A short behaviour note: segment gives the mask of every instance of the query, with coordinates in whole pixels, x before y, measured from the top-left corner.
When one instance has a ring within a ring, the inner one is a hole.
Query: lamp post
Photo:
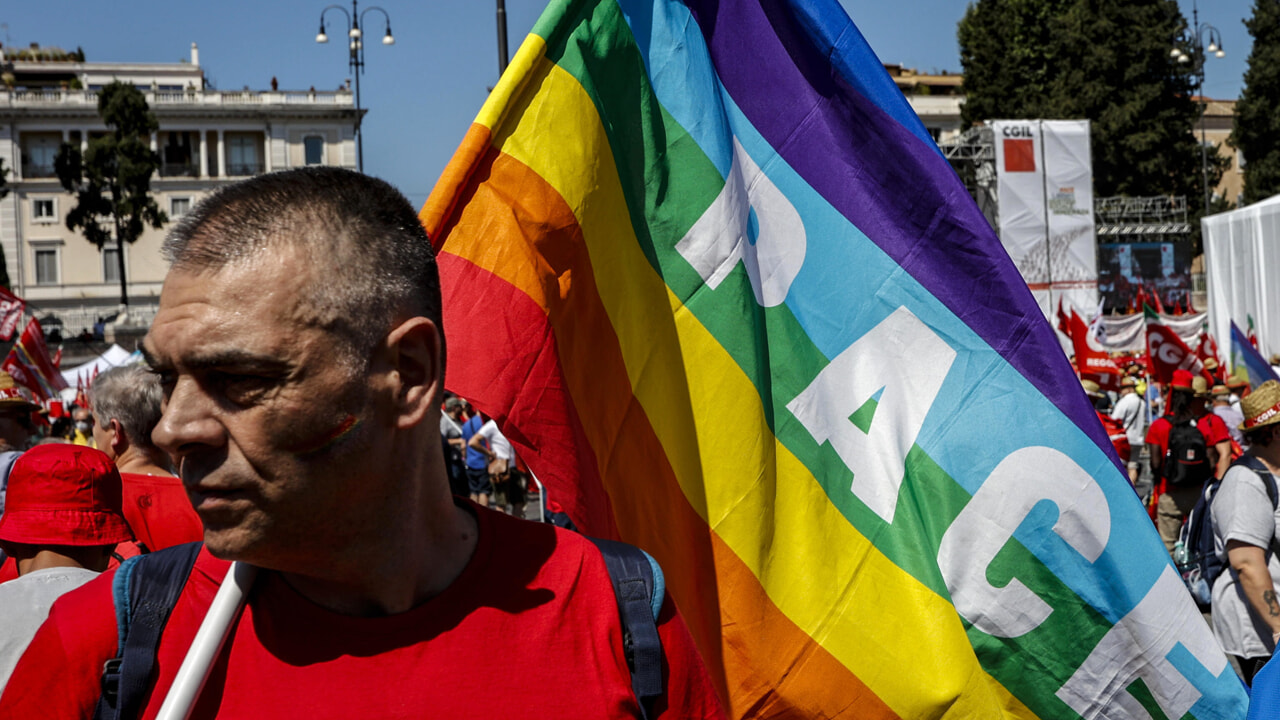
[[[1172,59],[1180,65],[1190,65],[1189,71],[1195,82],[1195,86],[1200,97],[1201,107],[1200,119],[1203,191],[1204,195],[1204,207],[1203,214],[1208,215],[1210,206],[1209,173],[1207,157],[1207,145],[1205,124],[1208,101],[1204,93],[1205,63],[1209,53],[1218,58],[1226,57],[1219,31],[1210,24],[1198,22],[1198,10],[1193,0],[1193,21],[1191,26],[1177,39],[1170,53]],[[1190,48],[1190,55],[1185,51],[1184,47]]]
[[[393,45],[395,40],[390,29],[389,15],[381,7],[373,6],[367,8],[362,12],[357,12],[357,0],[352,0],[350,14],[344,7],[337,5],[330,5],[322,10],[319,32],[316,37],[316,42],[323,44],[328,42],[325,26],[325,14],[331,10],[338,10],[346,17],[348,26],[349,68],[354,77],[356,110],[355,130],[356,138],[358,170],[363,173],[362,148],[362,109],[360,95],[360,77],[365,67],[362,25],[364,27],[364,16],[371,11],[380,12],[384,17],[386,28],[381,43],[385,45]]]

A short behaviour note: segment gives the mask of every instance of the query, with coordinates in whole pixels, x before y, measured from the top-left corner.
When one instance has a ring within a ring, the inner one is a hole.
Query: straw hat
[[[1209,384],[1207,380],[1201,376],[1193,376],[1191,386],[1195,398],[1206,398],[1210,397]]]
[[[1096,398],[1102,396],[1101,388],[1097,383],[1091,380],[1083,379],[1081,381],[1082,387],[1088,396]]]
[[[1208,358],[1204,360],[1203,365],[1205,369],[1211,371],[1218,368],[1219,366],[1218,362],[1213,358]]]
[[[1247,387],[1249,384],[1248,380],[1238,374],[1230,376],[1226,379],[1226,384],[1228,388],[1235,389]]]
[[[115,544],[131,540],[133,535],[122,513],[122,491],[121,478],[111,459],[100,450],[71,444],[48,444],[37,446],[21,455],[14,464],[9,478],[5,512],[0,518],[0,541],[36,545],[94,546]]]
[[[35,400],[31,392],[24,387],[17,385],[9,373],[0,370],[0,411],[21,411],[28,412],[40,409],[40,405]]]
[[[1229,396],[1231,393],[1230,389],[1225,385],[1221,384],[1217,384],[1212,387],[1211,394],[1216,400],[1216,398]]]
[[[1250,394],[1241,400],[1241,409],[1245,419],[1243,423],[1238,426],[1241,431],[1250,431],[1261,427],[1280,423],[1280,382],[1270,380],[1261,384]]]
[[[1138,379],[1134,377],[1130,376],[1124,376],[1120,382],[1120,387],[1136,387],[1138,384]]]

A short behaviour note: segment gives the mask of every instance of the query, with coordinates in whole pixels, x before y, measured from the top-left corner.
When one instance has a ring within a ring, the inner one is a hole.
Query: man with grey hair
[[[171,265],[143,351],[164,392],[164,412],[151,438],[173,458],[204,528],[204,542],[157,641],[154,667],[133,681],[131,658],[120,664],[119,690],[142,689],[130,711],[149,718],[157,712],[233,559],[259,568],[243,613],[230,616],[227,639],[189,717],[260,717],[273,708],[307,718],[388,717],[641,717],[643,701],[649,718],[723,718],[713,684],[671,599],[657,590],[654,634],[662,643],[632,657],[656,674],[634,690],[618,600],[603,552],[578,534],[504,515],[451,495],[438,429],[445,361],[440,285],[433,249],[411,205],[389,184],[350,171],[316,167],[258,176],[219,190],[186,215],[164,243]],[[104,665],[118,649],[111,574],[60,598],[19,664],[0,704],[0,717],[89,717],[103,693]],[[491,668],[495,657],[521,657],[522,672],[503,676],[503,692],[493,692]],[[190,550],[187,546],[142,556],[133,568],[158,567]]]
[[[123,481],[123,512],[140,546],[147,552],[202,539],[203,531],[199,518],[193,510],[180,480],[172,474],[169,457],[152,443],[151,434],[161,418],[162,395],[158,378],[141,364],[108,369],[96,378],[91,389],[91,405],[94,419],[93,436],[95,445],[115,462]]]

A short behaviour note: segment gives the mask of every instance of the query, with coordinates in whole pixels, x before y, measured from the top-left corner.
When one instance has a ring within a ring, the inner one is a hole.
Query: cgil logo
[[[1034,138],[1031,126],[1006,126],[1002,128],[1002,135],[1006,137],[1017,138]]]

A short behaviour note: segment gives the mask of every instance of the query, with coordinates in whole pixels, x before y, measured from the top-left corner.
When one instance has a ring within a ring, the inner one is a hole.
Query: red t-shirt
[[[122,511],[138,542],[151,551],[159,550],[176,545],[201,541],[203,537],[202,523],[191,505],[181,481],[177,477],[126,473],[121,473],[123,488]]]
[[[434,717],[501,718],[613,718],[639,715],[621,645],[622,630],[609,577],[597,549],[581,536],[549,525],[531,523],[476,508],[480,533],[474,555],[462,573],[442,594],[407,612],[387,617],[354,617],[331,613],[298,595],[274,572],[260,573],[250,601],[201,695],[192,718],[411,718]],[[29,719],[90,717],[98,697],[102,664],[115,654],[117,639],[109,572],[59,599],[16,668],[0,702],[0,716]],[[724,718],[714,688],[681,618],[668,597],[659,619],[667,695],[655,708],[662,718]],[[203,551],[171,616],[157,655],[158,679],[141,717],[153,719],[228,565]]]
[[[1194,420],[1195,427],[1199,430],[1204,437],[1207,447],[1211,448],[1220,442],[1230,442],[1230,436],[1225,424],[1216,414],[1211,413]],[[1169,434],[1172,428],[1172,424],[1166,416],[1155,420],[1149,428],[1145,440],[1146,444],[1157,445],[1160,457],[1167,455]]]

